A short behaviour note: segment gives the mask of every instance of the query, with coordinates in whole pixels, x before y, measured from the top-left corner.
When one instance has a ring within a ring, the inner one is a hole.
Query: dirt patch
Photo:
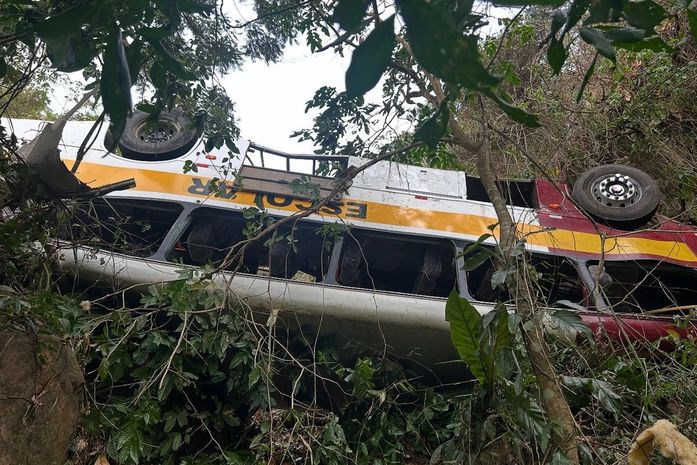
[[[0,465],[49,465],[62,463],[79,418],[84,379],[72,349],[64,344],[56,336],[30,335],[0,330]]]

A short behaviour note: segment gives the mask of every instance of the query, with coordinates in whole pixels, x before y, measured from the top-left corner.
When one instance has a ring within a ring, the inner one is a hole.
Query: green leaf
[[[377,84],[390,62],[395,43],[394,26],[394,14],[376,26],[363,43],[358,46],[353,52],[351,62],[345,76],[347,93],[350,97],[357,97],[363,95]]]
[[[129,69],[129,73],[131,82],[135,82],[138,78],[142,66],[143,60],[142,52],[143,50],[143,43],[139,40],[135,40],[129,45],[124,49]]]
[[[448,101],[444,100],[434,114],[424,121],[422,125],[417,129],[414,135],[414,141],[420,141],[425,143],[429,148],[435,148],[447,131],[449,122],[449,112]]]
[[[549,33],[542,42],[543,44],[547,42],[556,37],[556,35],[562,27],[566,21],[566,17],[564,13],[556,9],[552,14],[551,28]]]
[[[480,235],[475,242],[471,244],[464,250],[463,254],[466,255],[480,248],[483,242],[494,236],[489,233],[485,233]],[[487,229],[491,230],[495,229],[496,225],[488,225]]]
[[[145,38],[161,59],[162,65],[169,71],[176,76],[184,80],[190,81],[198,79],[197,76],[193,73],[185,69],[164,46],[160,40]]]
[[[663,39],[658,36],[652,36],[654,37],[646,38],[637,42],[626,43],[618,42],[612,44],[617,48],[623,49],[636,52],[643,50],[649,50],[657,52],[661,51],[670,53],[673,52],[673,48],[666,44]]]
[[[622,397],[614,391],[609,383],[599,380],[594,379],[592,382],[591,389],[593,395],[605,409],[612,413],[617,417],[622,409]]]
[[[131,109],[130,74],[122,43],[122,37],[120,29],[116,25],[108,37],[107,46],[103,55],[104,62],[100,79],[100,90],[104,109],[110,120],[111,140],[114,147],[107,147],[108,150],[113,150],[121,135],[125,126],[127,117]]]
[[[502,287],[504,286],[509,273],[512,271],[510,270],[500,270],[496,271],[492,274],[491,281],[492,288],[496,289],[498,287]]]
[[[616,53],[611,43],[599,29],[583,27],[578,30],[580,35],[583,40],[591,45],[597,50],[599,54],[609,59],[614,63],[616,60]]]
[[[635,42],[640,41],[647,36],[646,30],[630,27],[604,26],[597,26],[596,28],[602,31],[605,37],[612,42]]]
[[[509,315],[508,311],[506,307],[502,305],[501,313],[497,323],[496,341],[494,345],[494,349],[496,354],[501,353],[504,349],[508,347],[512,338],[512,333],[509,329]]]
[[[590,65],[585,74],[578,92],[576,98],[576,103],[580,102],[587,84],[594,73],[594,71],[598,56],[598,53],[596,53]]]
[[[471,271],[477,268],[487,261],[491,259],[492,255],[493,255],[491,251],[487,249],[482,249],[477,251],[469,256],[465,257],[464,261],[463,270],[466,271]]]
[[[593,378],[566,376],[562,376],[562,382],[569,388],[577,392],[582,391],[590,392],[595,399],[600,403],[603,408],[610,412],[616,417],[621,412],[622,406],[622,397],[614,391],[611,385],[604,381]]]
[[[35,32],[40,38],[64,36],[68,37],[78,33],[83,25],[90,24],[95,16],[103,10],[103,2],[91,1],[65,10],[57,14],[53,15],[29,28],[26,32]]]
[[[4,58],[0,56],[0,78],[3,78],[7,73],[8,69],[7,64]]]
[[[547,52],[547,58],[550,65],[553,71],[554,75],[558,75],[567,57],[567,53],[564,46],[562,42],[553,37],[548,47]]]
[[[590,340],[594,336],[589,326],[584,323],[578,313],[568,310],[556,310],[550,314],[553,324],[557,326],[562,332],[573,334],[580,333],[587,337]]]
[[[150,79],[154,86],[159,90],[164,92],[167,89],[168,83],[166,72],[160,61],[155,61],[150,69]]]
[[[612,6],[610,1],[595,1],[597,2],[592,2],[589,11],[589,15],[583,20],[583,25],[592,25],[598,23],[604,23],[610,20],[610,15]]]
[[[589,6],[590,2],[589,0],[573,0],[569,8],[569,10],[566,16],[566,21],[559,40],[563,42],[564,38],[569,31],[574,27],[583,16],[587,10]]]
[[[687,8],[686,7],[686,12],[691,31],[692,35],[695,40],[697,40],[697,11]]]
[[[667,14],[664,8],[652,0],[643,0],[639,1],[626,1],[623,6],[622,13],[626,21],[631,25],[647,31],[653,31],[655,27],[661,23],[667,16]]]
[[[517,122],[525,125],[529,127],[539,127],[540,125],[538,120],[538,116],[529,113],[522,109],[512,105],[504,100],[500,97],[492,92],[487,90],[483,93],[497,104],[499,108],[503,111],[512,119]]]
[[[429,72],[452,84],[459,84],[467,88],[476,89],[493,86],[499,82],[499,78],[490,75],[481,62],[476,38],[472,36],[463,36],[456,27],[452,19],[443,15],[442,11],[433,5],[422,0],[398,0],[397,4],[400,12],[405,21],[407,29],[407,38],[420,65]]]
[[[101,361],[98,368],[98,374],[101,381],[105,381],[109,376],[109,372],[110,366],[109,361],[107,357],[104,357]]]
[[[479,326],[481,317],[478,311],[467,300],[460,297],[454,289],[450,294],[446,304],[446,320],[450,323],[451,339],[453,344],[461,358],[466,362],[472,374],[480,381],[485,381],[486,377],[485,367],[480,357],[480,339],[481,335]]]
[[[355,32],[358,30],[365,13],[366,9],[370,3],[369,0],[339,0],[332,15],[332,21],[339,24],[342,29],[351,32]]]

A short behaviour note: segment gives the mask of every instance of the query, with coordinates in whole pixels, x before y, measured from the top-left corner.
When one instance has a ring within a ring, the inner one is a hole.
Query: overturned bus
[[[106,151],[101,134],[85,155],[76,175],[92,187],[134,178],[137,186],[93,201],[82,208],[80,222],[86,226],[69,241],[60,241],[62,265],[83,279],[108,283],[121,288],[151,284],[177,279],[182,268],[225,265],[214,277],[223,286],[235,271],[229,288],[239,300],[261,315],[278,312],[277,324],[316,334],[332,334],[408,358],[427,367],[446,367],[458,357],[451,344],[444,310],[446,298],[454,288],[483,314],[491,310],[497,294],[492,285],[493,262],[484,259],[477,267],[465,267],[464,251],[498,221],[480,180],[464,173],[382,161],[356,175],[347,191],[336,196],[317,213],[285,224],[274,240],[251,245],[237,262],[224,262],[230,248],[249,236],[249,225],[256,208],[273,218],[293,216],[312,207],[312,197],[296,187],[298,178],[316,189],[315,196],[331,192],[336,172],[366,163],[366,159],[347,156],[291,155],[240,140],[237,154],[205,150],[194,132],[187,129],[177,113],[162,118],[155,129],[145,123],[147,114],[132,115],[117,154]],[[697,328],[687,320],[697,304],[697,228],[664,218],[652,218],[660,199],[656,183],[641,170],[621,165],[605,165],[588,170],[571,186],[546,180],[500,181],[511,213],[526,238],[525,246],[536,269],[549,309],[562,302],[574,309],[591,328],[619,339],[654,341],[670,334],[697,335]],[[91,123],[70,122],[65,129],[61,149],[64,162],[70,167]],[[17,137],[31,139],[35,121],[14,121]],[[483,246],[494,245],[492,237]]]

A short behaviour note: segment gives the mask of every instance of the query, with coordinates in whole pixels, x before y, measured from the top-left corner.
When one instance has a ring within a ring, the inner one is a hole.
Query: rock
[[[72,349],[64,344],[55,336],[24,334],[0,330],[0,465],[45,465],[62,464],[79,418],[84,378]]]

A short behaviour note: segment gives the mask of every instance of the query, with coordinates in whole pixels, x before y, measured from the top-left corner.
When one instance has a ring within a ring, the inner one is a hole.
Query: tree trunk
[[[549,357],[549,350],[544,336],[543,323],[540,315],[536,310],[538,300],[527,284],[525,274],[519,266],[514,273],[510,273],[506,282],[509,293],[515,304],[516,311],[520,316],[523,323],[530,321],[532,325],[530,330],[523,329],[525,347],[540,389],[544,405],[549,419],[560,425],[560,433],[553,436],[553,443],[557,445],[571,463],[575,465],[579,463],[575,421],[561,387],[557,373]],[[516,227],[504,198],[497,185],[495,176],[490,164],[490,153],[486,139],[477,152],[477,169],[482,183],[494,207],[499,221],[500,235],[499,242],[504,258],[499,265],[505,269],[515,265],[511,252],[516,244]]]

